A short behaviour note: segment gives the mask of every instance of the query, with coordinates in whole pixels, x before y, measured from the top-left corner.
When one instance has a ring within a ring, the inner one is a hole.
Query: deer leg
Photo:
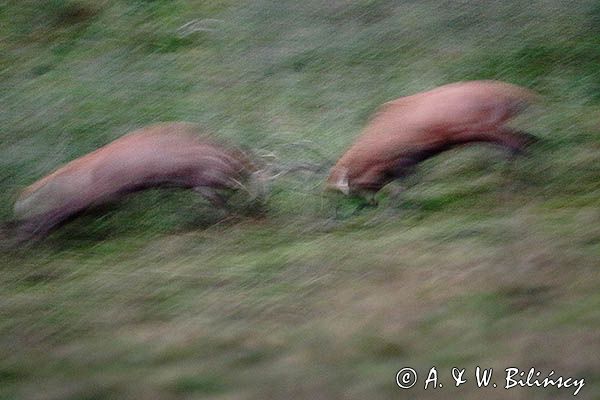
[[[505,146],[513,150],[513,154],[522,154],[526,152],[527,147],[539,141],[537,137],[529,133],[524,131],[506,127],[502,127],[504,128],[499,129],[497,134],[499,137],[499,141]]]
[[[507,127],[502,127],[491,131],[483,132],[478,131],[474,132],[464,132],[457,135],[454,140],[457,145],[478,142],[485,142],[498,145],[508,149],[514,155],[521,154],[525,151],[526,147],[535,142],[538,141],[538,138],[526,132]]]
[[[53,230],[78,215],[84,210],[87,203],[74,202],[44,214],[32,217],[24,220],[14,222],[15,242],[18,244],[33,240],[38,240],[46,236]]]
[[[403,186],[397,185],[390,190],[389,200],[388,203],[388,207],[392,207],[397,204],[401,202],[401,198],[403,193],[404,193],[405,189]]]
[[[193,190],[209,201],[213,206],[220,208],[225,208],[227,201],[225,197],[217,192],[216,190],[206,186],[197,186],[193,188]]]

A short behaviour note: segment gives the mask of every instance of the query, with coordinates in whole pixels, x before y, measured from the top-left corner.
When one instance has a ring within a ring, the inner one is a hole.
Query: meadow
[[[239,2],[227,0],[0,0],[0,221],[9,221],[18,191],[55,168],[136,128],[160,121],[190,121],[257,154],[272,154],[281,166],[303,163],[330,165],[352,142],[380,103],[454,81],[496,78],[538,91],[544,99],[514,123],[542,139],[526,157],[509,160],[497,149],[483,146],[455,149],[420,165],[417,174],[378,193],[379,207],[357,211],[354,201],[321,196],[326,172],[290,174],[273,181],[263,214],[253,216],[216,210],[192,192],[151,190],[131,197],[101,213],[90,213],[70,223],[38,243],[0,251],[0,399],[389,399],[393,398],[532,399],[571,398],[573,388],[501,388],[504,368],[512,367],[586,379],[577,398],[600,398],[600,6],[596,0],[565,1],[339,0],[326,1],[258,0]],[[419,371],[418,385],[404,391],[395,384],[396,372],[407,366]],[[476,388],[474,367],[493,368],[498,388]],[[444,388],[423,390],[425,376],[434,365]],[[466,368],[467,383],[456,388],[449,371],[454,367]],[[406,188],[399,200],[389,195],[399,184]]]

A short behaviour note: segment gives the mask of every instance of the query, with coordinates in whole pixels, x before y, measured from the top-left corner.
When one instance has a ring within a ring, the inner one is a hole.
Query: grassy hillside
[[[515,123],[544,140],[527,157],[509,163],[498,150],[483,147],[455,150],[424,163],[416,176],[409,178],[400,203],[390,201],[388,188],[379,194],[380,208],[354,213],[353,203],[320,197],[322,174],[298,174],[274,181],[264,218],[231,217],[215,211],[195,195],[184,191],[150,191],[130,198],[105,213],[78,219],[35,246],[0,252],[0,399],[193,399],[340,399],[437,398],[543,399],[571,397],[574,390],[545,388],[477,389],[473,379],[473,367],[493,368],[500,387],[504,369],[513,366],[586,380],[578,398],[600,398],[600,7],[595,0],[469,1],[327,1],[255,0],[250,2],[182,0],[0,0],[0,220],[9,220],[17,191],[54,168],[100,146],[130,130],[156,121],[183,120],[198,122],[214,133],[255,151],[276,153],[281,163],[334,161],[350,143],[379,103],[460,79],[499,79],[529,87],[544,95],[544,102]],[[403,392],[394,382],[396,371],[409,365],[419,372],[418,386]],[[427,370],[436,365],[444,388],[423,390]],[[451,367],[466,368],[469,382],[456,389],[450,375]],[[323,155],[286,144],[307,140]]]

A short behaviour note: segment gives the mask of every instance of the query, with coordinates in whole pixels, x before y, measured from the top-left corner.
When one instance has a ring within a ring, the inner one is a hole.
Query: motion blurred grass
[[[191,193],[152,191],[132,197],[101,215],[89,215],[66,226],[38,246],[0,253],[0,398],[71,399],[131,398],[318,399],[450,398],[568,398],[571,390],[452,388],[450,367],[536,368],[587,380],[578,398],[600,397],[600,227],[600,8],[594,0],[472,1],[293,1],[40,0],[0,1],[0,219],[8,220],[17,191],[59,165],[96,148],[134,128],[158,121],[191,120],[249,149],[276,152],[281,162],[324,161],[313,153],[285,145],[307,139],[332,161],[348,146],[377,106],[388,100],[453,81],[480,78],[504,80],[532,88],[544,95],[544,103],[520,119],[519,125],[544,140],[527,158],[509,162],[494,148],[459,149],[426,162],[408,183],[400,204],[392,203],[386,190],[380,194],[381,207],[353,214],[353,205],[341,202],[335,221],[333,200],[320,198],[320,175],[295,175],[274,182],[265,219],[233,218],[218,214]],[[407,365],[422,371],[438,366],[445,389],[400,391],[393,382],[396,371]],[[201,31],[179,29],[195,19]]]

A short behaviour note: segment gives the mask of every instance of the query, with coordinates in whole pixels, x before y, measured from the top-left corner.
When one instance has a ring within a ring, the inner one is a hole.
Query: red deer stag
[[[362,134],[332,168],[327,183],[328,189],[341,190],[345,195],[354,194],[371,197],[386,184],[411,172],[414,166],[424,160],[459,145],[484,142],[502,146],[516,153],[521,151],[535,139],[532,135],[506,126],[507,121],[518,114],[530,103],[538,97],[534,92],[511,84],[495,81],[469,81],[450,84],[385,103],[370,122]]]
[[[251,187],[256,169],[246,156],[239,151],[226,148],[205,137],[199,136],[196,125],[185,123],[163,123],[142,128],[132,132],[90,153],[68,163],[25,189],[21,194],[14,207],[17,220],[13,223],[17,228],[17,235],[23,239],[46,234],[53,228],[90,207],[117,200],[129,193],[153,187],[172,187],[191,188],[217,206],[224,206],[225,198],[217,191],[226,190],[247,189]]]

